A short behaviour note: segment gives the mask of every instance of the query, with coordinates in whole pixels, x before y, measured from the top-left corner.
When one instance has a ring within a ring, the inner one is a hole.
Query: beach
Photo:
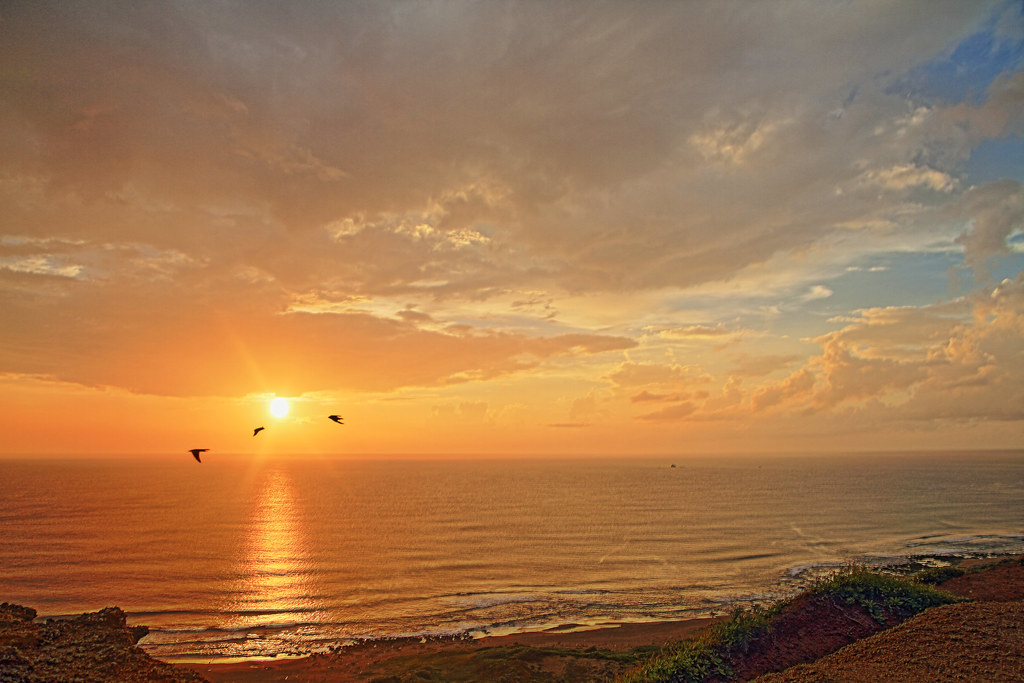
[[[122,611],[114,607],[65,619],[35,619],[35,610],[5,603],[0,611],[0,680],[42,683],[78,676],[93,681],[237,682],[241,683],[434,680],[455,681],[513,680],[518,681],[605,681],[631,675],[670,646],[695,638],[708,642],[708,627],[726,626],[731,617],[625,624],[581,631],[571,624],[547,631],[478,638],[400,638],[368,641],[308,657],[224,663],[164,663],[146,654],[138,644],[147,634],[144,626],[129,626]],[[867,610],[808,591],[782,602],[770,629],[728,656],[733,676],[705,676],[706,681],[759,679],[768,683],[822,681],[1016,680],[1024,678],[1024,558],[1018,557],[965,560],[935,583],[945,603],[907,616],[888,610],[881,620],[871,618]]]
[[[674,468],[656,459],[417,461],[226,460],[183,470],[177,460],[0,460],[0,477],[7,483],[6,534],[0,541],[0,599],[36,608],[41,616],[64,617],[116,606],[150,632],[140,645],[153,657],[168,662],[218,662],[309,656],[363,640],[487,636],[555,630],[573,624],[590,627],[698,619],[795,594],[820,576],[848,563],[887,567],[913,558],[941,564],[950,558],[1024,553],[1024,537],[1019,534],[1024,489],[1006,483],[1024,479],[1024,462],[1015,454],[880,454],[824,458],[776,457],[692,458]]]
[[[1024,0],[929,0],[592,2],[167,0],[0,1],[0,683],[152,683],[340,681],[714,683],[780,675],[776,680],[1016,680],[1023,682],[1024,484]]]
[[[896,626],[858,640],[836,653],[822,652],[822,657],[778,674],[765,675],[764,682],[830,681],[896,681],[951,680],[965,674],[992,680],[1020,680],[1024,672],[1024,567],[1020,557],[1006,560],[967,559],[958,566],[978,572],[946,580],[939,588],[972,601],[931,609]],[[335,654],[288,660],[206,665],[180,665],[215,683],[235,681],[250,683],[398,680],[446,680],[445,665],[454,676],[466,654],[502,648],[510,667],[517,666],[518,645],[536,650],[531,680],[573,680],[570,672],[583,673],[580,661],[603,663],[589,667],[589,678],[574,680],[611,680],[636,665],[586,658],[595,651],[625,652],[658,647],[693,637],[718,619],[696,619],[642,624],[622,624],[610,628],[565,632],[560,629],[470,640],[399,641],[346,648]]]
[[[284,660],[202,665],[198,664],[178,665],[196,672],[213,683],[244,681],[248,683],[268,683],[280,681],[298,681],[321,682],[345,680],[359,681],[376,679],[383,673],[401,672],[437,658],[457,660],[459,656],[488,649],[503,648],[514,650],[521,646],[543,650],[595,650],[623,652],[646,647],[656,647],[690,637],[715,620],[711,619],[692,619],[668,622],[624,624],[613,627],[571,632],[555,630],[471,639],[440,639],[422,642],[418,639],[370,642],[366,644],[347,648],[336,654]],[[552,653],[536,658],[542,662],[539,666],[555,674],[569,668],[569,661],[582,659],[572,654]],[[592,672],[599,677],[627,670],[631,665],[614,666],[614,662],[604,661],[599,671]]]

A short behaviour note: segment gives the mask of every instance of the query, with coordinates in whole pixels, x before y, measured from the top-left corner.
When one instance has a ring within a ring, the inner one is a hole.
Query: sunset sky
[[[217,453],[685,453],[1024,447],[1024,17],[1021,2],[915,0],[738,2],[78,2],[27,0],[0,3],[0,453],[181,453],[200,446]],[[285,418],[267,412],[274,396],[291,400]]]

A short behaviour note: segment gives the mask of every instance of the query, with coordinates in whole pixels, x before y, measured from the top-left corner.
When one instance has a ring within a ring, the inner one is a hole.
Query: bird
[[[195,449],[190,449],[189,451],[197,461],[201,463],[200,453],[205,452],[209,450],[208,448],[197,448]]]
[[[256,428],[255,428],[253,432],[253,436],[255,436],[261,431],[265,429],[265,427],[261,426]]]
[[[343,421],[343,417],[342,417],[338,415],[331,415],[327,418],[339,424],[344,424]]]

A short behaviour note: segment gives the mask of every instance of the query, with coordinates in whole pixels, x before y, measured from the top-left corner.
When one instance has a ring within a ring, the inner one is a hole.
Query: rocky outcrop
[[[127,626],[125,612],[114,606],[73,618],[36,621],[36,610],[3,602],[0,606],[0,683],[39,683],[55,681],[69,682],[74,681],[133,683],[153,682],[176,683],[197,683],[205,680],[193,671],[175,668],[150,657],[136,643],[149,632],[145,626]]]

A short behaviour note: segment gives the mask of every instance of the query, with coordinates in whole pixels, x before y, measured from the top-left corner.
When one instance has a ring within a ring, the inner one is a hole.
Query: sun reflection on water
[[[255,499],[233,589],[229,594],[236,597],[230,607],[231,627],[279,626],[317,621],[319,608],[314,587],[314,576],[305,521],[301,506],[296,500],[292,482],[286,471],[274,469],[267,472]]]

